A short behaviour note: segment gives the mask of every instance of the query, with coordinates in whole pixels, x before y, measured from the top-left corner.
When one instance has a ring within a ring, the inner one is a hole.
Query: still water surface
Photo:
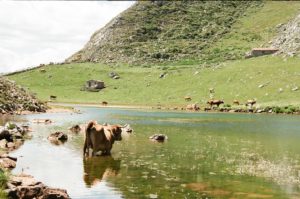
[[[32,139],[26,141],[24,145],[11,154],[18,157],[17,166],[13,173],[23,172],[30,174],[47,185],[66,189],[71,197],[79,199],[94,198],[185,198],[300,198],[300,116],[239,114],[205,113],[159,112],[104,108],[82,107],[75,107],[81,110],[82,114],[61,113],[41,114],[23,116],[34,130]],[[114,144],[111,157],[96,157],[84,159],[82,155],[82,149],[84,138],[83,134],[73,134],[66,129],[75,124],[83,124],[90,120],[96,120],[100,123],[111,123],[130,124],[134,130],[133,134],[123,136],[123,140]],[[70,139],[65,144],[57,146],[48,142],[47,137],[50,133],[57,131],[63,131],[68,133]],[[168,134],[169,140],[164,143],[154,143],[147,138],[154,133]],[[35,118],[49,118],[55,122],[49,125],[29,123]]]

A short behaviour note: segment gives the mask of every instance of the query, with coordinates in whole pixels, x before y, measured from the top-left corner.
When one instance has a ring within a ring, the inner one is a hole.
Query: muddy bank
[[[263,113],[268,114],[289,114],[300,115],[300,107],[291,105],[285,106],[269,106],[261,107],[257,106],[247,107],[238,106],[240,107],[230,106],[226,105],[218,107],[200,107],[195,110],[190,110],[185,106],[164,106],[160,105],[156,106],[138,105],[107,105],[88,103],[81,104],[63,103],[49,103],[50,106],[60,106],[67,107],[80,106],[85,107],[108,108],[130,109],[149,110],[169,111],[176,112],[199,112],[216,113],[220,112],[225,113],[252,113],[259,114]],[[67,112],[69,111],[78,113],[70,108],[64,110]],[[47,110],[47,111],[51,112],[51,109]],[[55,113],[55,109],[52,111]]]

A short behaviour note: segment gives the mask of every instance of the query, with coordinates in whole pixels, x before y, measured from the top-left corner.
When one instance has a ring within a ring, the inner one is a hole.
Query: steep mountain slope
[[[114,19],[103,28],[94,33],[89,41],[84,48],[66,60],[68,62],[84,62],[88,61],[95,62],[111,62],[142,63],[146,62],[151,63],[189,59],[200,59],[204,60],[208,58],[209,52],[204,51],[231,31],[232,25],[241,17],[252,11],[260,8],[264,2],[254,1],[155,1],[140,1]]]

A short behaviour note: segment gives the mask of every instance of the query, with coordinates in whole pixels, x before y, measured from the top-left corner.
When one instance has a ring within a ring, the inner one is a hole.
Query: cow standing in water
[[[92,121],[88,123],[86,130],[86,134],[83,151],[84,155],[89,155],[89,148],[92,148],[93,151],[92,156],[96,155],[96,152],[101,151],[101,155],[110,155],[110,152],[115,141],[121,141],[122,139],[121,132],[122,134],[122,126],[118,125],[109,125],[105,126],[97,124],[97,122],[96,121]]]

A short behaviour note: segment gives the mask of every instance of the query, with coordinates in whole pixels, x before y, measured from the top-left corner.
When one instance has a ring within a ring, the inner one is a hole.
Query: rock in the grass
[[[299,90],[298,86],[297,86],[293,88],[292,87],[292,91],[296,91]]]
[[[12,176],[7,184],[8,189],[6,190],[8,197],[8,198],[15,199],[25,199],[29,198],[44,199],[68,199],[70,198],[66,190],[54,188],[51,188],[36,180],[31,176],[25,174],[21,174],[16,176]]]
[[[115,72],[111,72],[107,75],[109,75],[109,77],[113,78],[117,76],[120,76]]]
[[[163,134],[155,134],[151,136],[148,138],[154,141],[163,142],[169,138],[165,135]]]
[[[122,132],[131,133],[133,132],[133,130],[129,124],[125,124],[122,128]]]

